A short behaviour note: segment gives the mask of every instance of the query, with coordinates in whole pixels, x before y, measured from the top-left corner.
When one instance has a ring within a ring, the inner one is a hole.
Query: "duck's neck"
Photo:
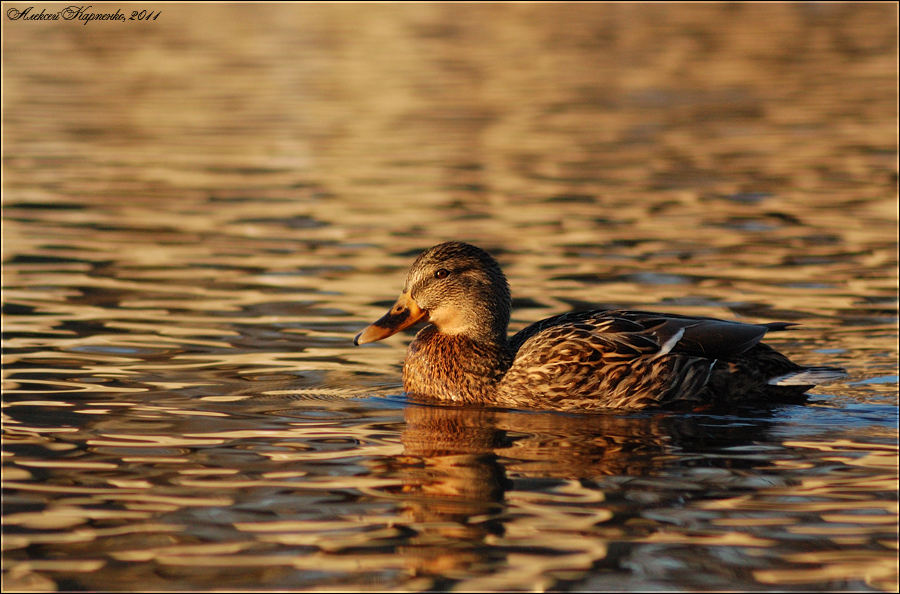
[[[408,348],[403,374],[405,391],[416,395],[459,403],[482,402],[491,400],[497,385],[512,363],[513,355],[504,336],[493,335],[487,338],[476,338],[464,334],[450,335],[439,332],[435,326],[430,325],[420,331]]]

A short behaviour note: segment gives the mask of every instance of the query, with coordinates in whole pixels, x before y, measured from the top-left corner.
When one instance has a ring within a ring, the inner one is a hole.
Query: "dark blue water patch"
[[[569,280],[591,285],[617,283],[621,282],[654,285],[671,285],[698,284],[709,277],[667,274],[652,272],[639,272],[630,274],[616,275],[579,274],[555,276],[550,279],[555,281],[562,280]]]
[[[186,263],[186,268],[199,269],[237,271],[249,274],[259,274],[265,272],[266,268],[254,266],[241,266],[233,264],[199,263]],[[171,267],[153,266],[130,266],[126,267],[122,267],[121,270],[132,270],[151,271],[155,270],[164,271],[170,271]]]
[[[849,386],[855,386],[877,384],[897,384],[900,380],[900,376],[896,375],[887,375],[885,376],[881,376],[855,382],[848,383]]]
[[[352,400],[369,408],[393,410],[398,411],[406,408],[409,404],[409,399],[402,390],[394,393],[382,394],[360,398],[353,398]],[[405,425],[404,421],[388,425],[390,429],[399,434]],[[399,386],[399,382],[392,382],[390,386]]]
[[[279,226],[294,229],[312,229],[325,227],[330,224],[305,215],[297,215],[297,216],[281,218],[256,218],[238,219],[233,223],[256,224],[263,224]]]
[[[172,353],[173,349],[138,347],[115,346],[109,345],[83,345],[66,348],[65,351],[102,354],[127,355],[162,355],[168,353]]]
[[[41,265],[52,264],[87,264],[95,267],[108,265],[113,262],[109,260],[98,261],[60,256],[55,256],[28,254],[17,254],[11,259],[5,261],[4,263],[10,265],[18,265],[37,264]]]
[[[808,235],[796,238],[808,246],[829,246],[843,244],[844,238],[838,235],[823,233],[815,233],[817,234]]]
[[[817,436],[827,440],[840,439],[842,431],[853,432],[856,440],[860,439],[858,430],[862,429],[867,443],[885,443],[895,445],[897,436],[883,433],[884,429],[894,430],[898,429],[898,410],[896,406],[885,404],[873,404],[854,402],[842,402],[840,406],[831,405],[832,397],[817,394],[812,396],[808,404],[803,406],[794,406],[783,411],[778,423],[773,429],[774,436],[793,439]],[[881,429],[881,431],[868,431],[873,428]]]
[[[732,217],[725,221],[721,222],[717,222],[703,223],[704,226],[709,226],[741,231],[758,232],[772,231],[778,229],[781,225],[773,221],[755,218],[745,217]]]
[[[142,226],[132,225],[118,225],[94,222],[76,222],[65,224],[70,227],[105,232],[115,232],[149,234],[157,234],[159,235],[168,234],[170,237],[156,237],[156,242],[162,245],[184,245],[193,244],[197,241],[189,237],[184,237],[184,231],[176,227],[155,225]],[[181,238],[176,240],[172,238]]]
[[[700,277],[652,272],[640,272],[621,276],[621,280],[635,282],[640,284],[661,285],[696,284],[705,279],[705,277]]]

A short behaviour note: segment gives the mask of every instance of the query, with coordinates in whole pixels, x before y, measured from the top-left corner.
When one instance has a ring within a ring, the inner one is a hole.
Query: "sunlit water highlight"
[[[4,21],[3,318],[3,590],[550,590],[897,590],[897,10],[895,5],[420,5],[160,5],[161,19],[136,24]],[[801,325],[768,341],[800,363],[847,367],[847,380],[816,389],[810,403],[753,415],[568,414],[424,406],[403,398],[399,370],[410,334],[358,349],[351,338],[396,298],[408,266],[421,250],[446,239],[470,240],[494,253],[508,274],[515,299],[512,330],[555,313],[590,307],[624,307]]]

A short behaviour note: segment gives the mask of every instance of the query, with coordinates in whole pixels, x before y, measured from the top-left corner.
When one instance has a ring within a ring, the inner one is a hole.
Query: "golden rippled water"
[[[159,17],[139,21],[3,20],[3,590],[794,590],[898,590],[897,5],[855,4],[412,4],[141,5]],[[736,415],[568,414],[426,406],[405,400],[399,375],[409,333],[358,349],[351,338],[393,303],[411,262],[422,249],[451,238],[473,242],[493,252],[506,270],[515,297],[512,330],[552,314],[591,307],[623,307],[799,326],[768,341],[801,363],[847,367],[847,379],[815,389],[810,404]],[[92,13],[139,8],[101,4]],[[53,15],[65,5],[35,5]]]

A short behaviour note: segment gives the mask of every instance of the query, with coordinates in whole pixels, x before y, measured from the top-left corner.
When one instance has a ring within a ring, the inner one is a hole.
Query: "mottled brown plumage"
[[[766,332],[786,329],[790,324],[776,323],[760,325],[650,312],[603,310],[563,314],[542,320],[507,338],[511,301],[507,282],[497,262],[483,250],[465,243],[449,242],[428,249],[412,264],[402,295],[388,313],[355,337],[356,345],[379,340],[425,319],[430,322],[409,345],[403,371],[404,390],[419,397],[459,403],[560,410],[637,409],[652,407],[684,407],[725,406],[803,400],[803,393],[814,385],[843,376],[843,370],[829,367],[801,367],[760,341]]]

